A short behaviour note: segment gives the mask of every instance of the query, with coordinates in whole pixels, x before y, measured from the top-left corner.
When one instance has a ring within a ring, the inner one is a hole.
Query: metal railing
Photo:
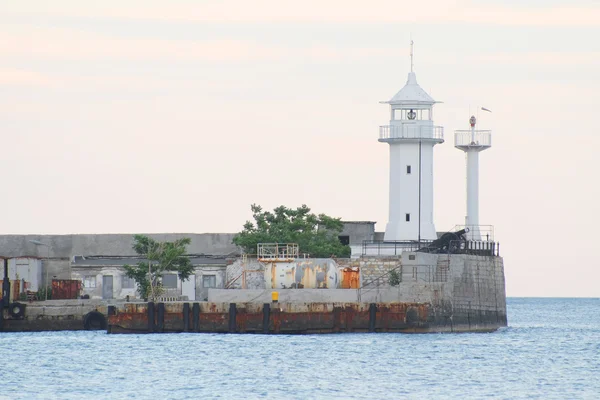
[[[259,243],[257,246],[257,259],[260,261],[266,260],[270,261],[291,260],[299,258],[299,249],[298,244],[294,243]]]
[[[442,250],[428,246],[434,241],[363,241],[362,250],[362,256],[388,257],[398,256],[407,251],[411,252],[418,251],[429,253],[444,254],[463,254],[493,256],[500,256],[500,245],[498,242],[483,240],[478,241],[474,240],[453,240],[449,242],[448,250]]]
[[[433,126],[411,125],[404,124],[402,125],[385,125],[379,127],[379,139],[428,139],[443,140],[443,126]]]
[[[363,241],[362,248],[362,256],[396,256],[405,251],[416,251],[433,243],[429,240],[415,241],[373,241]]]
[[[476,241],[470,240],[464,241],[459,240],[455,241],[451,241],[449,246],[452,250],[452,254],[463,254],[485,256],[496,257],[500,257],[500,243],[492,241]]]
[[[437,282],[448,282],[449,268],[447,265],[403,265],[402,269],[406,268],[406,271],[403,271],[402,278],[403,281],[407,282],[411,281],[416,282],[432,283]]]
[[[455,146],[478,146],[487,147],[491,146],[491,130],[477,130],[473,131],[469,130],[454,130],[455,136]]]

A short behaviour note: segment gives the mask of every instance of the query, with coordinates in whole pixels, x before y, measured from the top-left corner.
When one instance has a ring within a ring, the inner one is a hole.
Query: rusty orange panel
[[[60,280],[52,279],[52,299],[56,300],[61,299],[77,299],[81,289],[81,280]]]
[[[347,267],[342,269],[341,288],[344,289],[358,289],[360,286],[360,271],[358,267]]]

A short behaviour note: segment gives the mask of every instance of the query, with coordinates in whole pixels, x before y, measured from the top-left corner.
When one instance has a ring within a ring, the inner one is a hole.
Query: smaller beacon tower
[[[479,222],[479,152],[491,147],[491,130],[475,130],[476,122],[475,116],[471,116],[469,120],[471,130],[455,130],[455,147],[466,153],[467,178],[467,206],[465,224],[469,229],[467,236],[469,240],[481,240],[481,231]]]

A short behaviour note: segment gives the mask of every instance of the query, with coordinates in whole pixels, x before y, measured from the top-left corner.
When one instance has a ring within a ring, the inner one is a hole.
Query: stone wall
[[[491,257],[464,255],[459,257],[452,257],[450,261],[450,269],[452,273],[452,293],[454,322],[470,324],[489,321],[501,320],[506,324],[506,302],[504,268],[502,257]]]
[[[391,258],[370,258],[337,260],[340,267],[361,267],[361,289],[293,289],[277,290],[281,302],[385,302],[428,303],[432,305],[432,319],[446,331],[462,331],[494,329],[500,326],[506,326],[506,302],[503,260],[499,257],[464,255],[442,255],[414,252],[404,252],[401,257]],[[214,302],[270,302],[272,290],[210,290],[208,300]],[[397,287],[389,287],[389,274],[392,269],[400,272],[401,282]]]

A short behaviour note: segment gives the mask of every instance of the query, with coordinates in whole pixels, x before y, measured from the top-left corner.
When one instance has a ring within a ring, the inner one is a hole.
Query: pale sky
[[[388,106],[378,102],[390,99],[404,84],[410,68],[409,41],[415,40],[415,70],[419,84],[439,103],[434,110],[434,124],[444,126],[446,143],[436,146],[434,159],[435,221],[438,232],[465,223],[465,163],[463,153],[453,147],[453,129],[468,129],[468,117],[480,105],[494,112],[479,114],[479,129],[493,129],[493,147],[480,157],[480,223],[493,225],[504,258],[508,296],[600,296],[600,200],[600,128],[600,1],[414,1],[382,0],[364,1],[332,0],[177,1],[129,0],[90,2],[75,0],[1,0],[0,5],[0,121],[2,132],[1,234],[50,233],[237,232],[249,217],[251,202],[266,207],[307,205],[314,210],[347,220],[374,220],[378,231],[386,229],[388,205],[388,144],[378,143],[378,126],[388,124]]]

